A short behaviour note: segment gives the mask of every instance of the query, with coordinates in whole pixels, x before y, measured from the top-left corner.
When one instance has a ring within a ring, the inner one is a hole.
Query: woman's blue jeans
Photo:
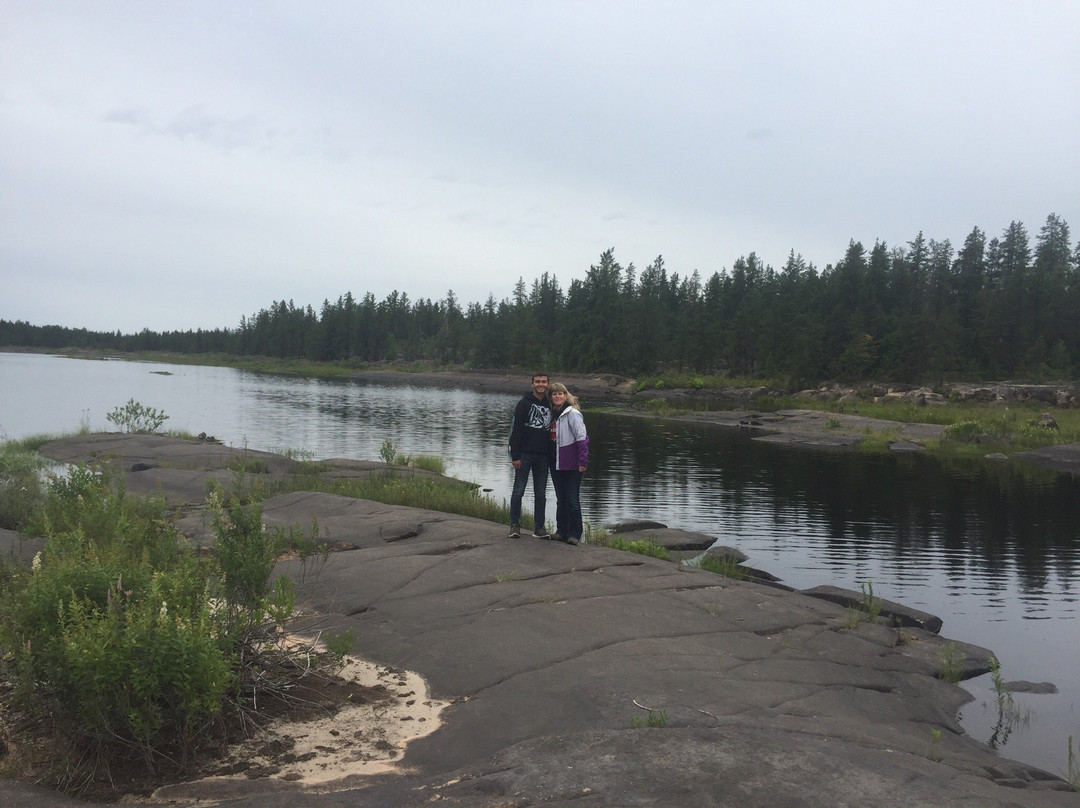
[[[557,500],[556,525],[558,534],[566,538],[581,539],[583,531],[583,520],[580,499],[580,491],[583,477],[583,473],[575,469],[562,471],[553,469],[551,473]]]

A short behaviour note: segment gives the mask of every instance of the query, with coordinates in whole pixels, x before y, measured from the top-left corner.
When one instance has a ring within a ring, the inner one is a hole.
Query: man
[[[510,516],[511,522],[509,538],[519,538],[522,500],[530,475],[532,479],[534,498],[534,538],[549,538],[544,528],[550,440],[551,412],[547,399],[548,377],[547,373],[534,373],[531,382],[531,393],[524,395],[515,408],[509,443],[509,451],[515,471],[515,476],[510,503]]]

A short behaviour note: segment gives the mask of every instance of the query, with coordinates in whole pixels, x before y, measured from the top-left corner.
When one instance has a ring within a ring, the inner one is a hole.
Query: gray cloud
[[[464,302],[508,295],[516,279],[553,271],[565,285],[613,246],[620,261],[643,266],[662,253],[669,271],[712,273],[751,251],[779,266],[793,248],[820,267],[841,257],[849,238],[902,244],[920,232],[959,244],[974,225],[994,235],[1019,218],[1034,235],[1050,211],[1080,228],[1077,198],[1080,59],[1074,40],[1080,8],[1070,0],[882,4],[794,2],[550,3],[540,7],[465,1],[451,5],[323,3],[301,10],[291,5],[193,2],[82,4],[43,0],[3,7],[0,40],[0,317],[125,330],[228,326],[275,298],[315,304],[345,292],[440,297],[451,287]]]

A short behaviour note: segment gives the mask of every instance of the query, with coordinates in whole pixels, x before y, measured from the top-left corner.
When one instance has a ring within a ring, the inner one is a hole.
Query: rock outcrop
[[[844,607],[826,600],[598,546],[572,546],[528,538],[507,542],[504,527],[472,518],[320,494],[296,493],[269,498],[262,507],[266,524],[306,529],[315,517],[328,540],[353,549],[332,553],[315,575],[300,561],[282,561],[277,569],[295,579],[311,630],[354,631],[365,654],[381,664],[416,671],[428,681],[432,697],[451,701],[437,730],[409,746],[398,774],[323,784],[318,794],[276,778],[223,780],[218,801],[199,790],[203,803],[265,808],[447,805],[483,808],[512,805],[807,807],[866,804],[884,808],[943,805],[988,808],[1076,806],[1076,795],[1052,775],[1000,757],[964,735],[955,712],[970,696],[938,677],[943,637],[922,630],[861,622],[851,629]],[[149,461],[143,446],[116,441],[113,456],[152,464],[171,452],[187,455],[188,471],[206,476],[219,470],[221,447],[205,444],[202,468],[185,447],[160,442]],[[0,780],[0,803],[7,805],[72,805],[30,786]],[[193,480],[158,479],[167,497],[195,505]],[[48,446],[51,455],[84,459],[95,444],[74,440]],[[985,650],[955,644],[969,670],[976,670]],[[184,527],[200,540],[197,518]]]

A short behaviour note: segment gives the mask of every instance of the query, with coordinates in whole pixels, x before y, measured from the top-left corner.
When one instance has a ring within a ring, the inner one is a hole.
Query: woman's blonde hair
[[[567,403],[574,408],[580,410],[580,405],[578,399],[573,395],[572,395],[564,384],[559,382],[555,382],[549,385],[548,392],[549,400],[552,393],[556,392],[560,392],[565,394],[567,398]]]

